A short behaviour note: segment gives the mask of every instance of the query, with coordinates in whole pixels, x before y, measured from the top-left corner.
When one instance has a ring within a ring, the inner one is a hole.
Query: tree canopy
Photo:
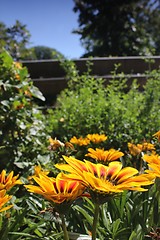
[[[35,60],[50,59],[58,59],[60,56],[60,58],[64,58],[64,57],[61,53],[56,50],[56,49],[45,46],[35,46],[31,48],[30,49],[31,54],[26,58],[30,60]]]
[[[73,32],[80,35],[82,44],[86,50],[86,52],[83,57],[94,56],[126,56],[154,54],[160,54],[160,32],[160,4],[159,0],[112,0],[74,0],[74,12],[78,14],[78,19],[79,27]]]
[[[8,27],[2,22],[0,22],[0,47],[2,50],[3,46],[10,54],[13,58],[15,60],[19,60],[24,58],[29,54],[29,50],[27,48],[28,45],[30,40],[30,32],[27,30],[26,25],[22,24],[21,22],[17,20],[15,24],[13,26],[9,27]]]

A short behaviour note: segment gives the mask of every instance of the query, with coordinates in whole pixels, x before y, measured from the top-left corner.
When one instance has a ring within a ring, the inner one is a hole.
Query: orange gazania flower
[[[128,148],[130,152],[131,155],[136,156],[140,154],[142,152],[151,151],[155,150],[155,146],[153,144],[146,142],[141,143],[143,144],[138,144],[136,145],[132,143],[128,143]]]
[[[107,140],[107,136],[106,136],[103,134],[89,134],[86,136],[87,138],[88,139],[92,142],[96,144],[97,144],[106,140]]]
[[[129,190],[146,191],[147,189],[141,187],[152,184],[153,182],[149,180],[148,174],[144,174],[138,175],[138,170],[134,168],[130,167],[126,167],[122,169],[122,163],[117,161],[110,162],[108,166],[100,164],[95,164],[88,161],[84,160],[84,162],[76,159],[72,157],[68,157],[64,156],[65,161],[69,164],[56,164],[55,166],[61,170],[67,171],[71,174],[66,174],[65,177],[77,180],[81,182],[90,190],[91,194],[95,193],[105,197],[105,198],[124,191],[125,190]]]
[[[108,162],[116,160],[124,155],[123,153],[118,150],[113,149],[107,150],[95,148],[97,149],[95,150],[91,148],[89,148],[88,151],[89,153],[84,156],[88,156],[98,161]]]
[[[81,146],[85,146],[89,144],[90,144],[90,140],[87,138],[82,138],[84,137],[77,138],[74,136],[70,139],[70,143],[75,144]]]
[[[74,146],[71,144],[73,143],[67,142],[64,143],[59,140],[55,139],[57,138],[54,139],[50,137],[49,140],[50,143],[49,150],[56,150],[60,148],[60,147],[64,147],[68,149],[74,150]]]
[[[6,190],[0,190],[0,212],[2,212],[11,208],[13,205],[10,205],[6,207],[2,207],[12,198],[12,196],[6,195]]]
[[[39,186],[31,185],[25,185],[25,186],[30,192],[42,195],[43,197],[53,203],[60,204],[65,202],[70,203],[71,203],[77,198],[81,196],[85,189],[85,187],[78,181],[70,179],[71,180],[66,181],[66,179],[63,179],[63,177],[61,173],[58,174],[56,178],[50,177],[49,177],[46,175],[39,173],[40,174],[36,177],[37,176],[33,176],[33,178],[38,185]]]
[[[154,144],[148,143],[149,142],[144,142],[141,144],[137,144],[138,148],[141,149],[142,152],[151,151],[155,150],[155,148]]]
[[[155,137],[159,140],[157,141],[160,142],[160,130],[154,134],[153,133],[153,137]]]
[[[73,144],[69,142],[65,142],[65,147],[69,149],[74,150],[74,148]]]
[[[143,157],[143,160],[147,162],[150,169],[145,171],[148,173],[151,173],[155,175],[155,176],[160,178],[160,156],[155,154],[149,155],[145,154]]]
[[[0,175],[0,190],[5,189],[5,190],[9,190],[14,186],[18,184],[22,184],[22,182],[18,179],[19,175],[13,176],[14,172],[12,170],[8,175],[7,177],[6,175],[6,171],[4,170],[3,169]]]
[[[128,143],[128,148],[131,155],[136,156],[140,154],[141,153],[141,149],[139,149],[136,145],[132,143]]]

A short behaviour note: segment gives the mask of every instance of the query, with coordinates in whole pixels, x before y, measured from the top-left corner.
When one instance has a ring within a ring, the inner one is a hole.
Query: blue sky
[[[54,48],[63,54],[66,58],[72,59],[79,58],[85,51],[80,42],[80,36],[72,33],[73,29],[78,28],[78,15],[73,12],[73,8],[74,4],[73,0],[0,0],[0,21],[5,23],[8,27],[13,25],[17,19],[28,27],[27,28],[31,34],[31,47],[36,45],[41,45],[50,47]]]

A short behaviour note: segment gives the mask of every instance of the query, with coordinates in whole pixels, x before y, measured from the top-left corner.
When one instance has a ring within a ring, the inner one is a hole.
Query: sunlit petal
[[[138,172],[138,170],[131,167],[127,167],[123,169],[117,174],[116,178],[115,176],[115,180],[116,180],[118,184],[137,174]]]

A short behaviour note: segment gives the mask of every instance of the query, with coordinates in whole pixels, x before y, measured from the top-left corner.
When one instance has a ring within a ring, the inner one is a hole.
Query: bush
[[[0,96],[0,101],[1,105],[0,110],[0,145],[1,169],[6,168],[9,170],[13,170],[24,173],[26,170],[38,163],[38,159],[40,155],[44,155],[46,153],[48,136],[45,125],[45,117],[39,109],[38,111],[38,106],[35,102],[36,99],[44,100],[44,98],[40,91],[34,86],[31,80],[28,75],[27,69],[23,67],[20,63],[14,62],[7,52],[3,52],[0,56],[0,89],[1,87]]]
[[[115,71],[113,74],[113,78],[106,87],[104,80],[100,78],[94,78],[90,73],[90,64],[88,67],[88,71],[80,76],[73,62],[68,61],[63,63],[63,65],[67,72],[67,78],[69,79],[68,88],[66,89],[58,96],[55,110],[49,110],[49,120],[53,129],[53,136],[60,137],[61,140],[65,139],[69,139],[73,136],[84,136],[89,133],[103,133],[110,136],[111,147],[120,148],[124,151],[126,148],[127,142],[133,139],[137,142],[141,141],[145,138],[150,138],[153,133],[157,131],[160,125],[159,104],[159,93],[160,91],[159,70],[155,70],[151,72],[143,91],[140,91],[136,79],[132,83],[130,88],[127,87],[127,80],[123,73],[117,75]]]

